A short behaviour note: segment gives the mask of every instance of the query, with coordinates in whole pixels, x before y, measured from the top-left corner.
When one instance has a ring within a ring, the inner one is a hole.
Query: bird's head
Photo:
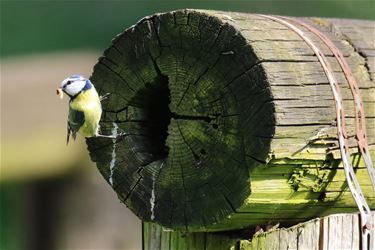
[[[69,77],[62,81],[59,88],[56,90],[56,94],[62,99],[63,97],[63,93],[67,94],[71,98],[75,96],[85,89],[91,88],[92,86],[91,82],[86,78],[80,75],[73,75]]]

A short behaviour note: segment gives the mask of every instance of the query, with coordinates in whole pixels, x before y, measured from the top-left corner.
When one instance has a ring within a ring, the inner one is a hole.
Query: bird
[[[123,134],[115,135],[102,135],[98,133],[100,128],[99,124],[102,112],[101,100],[105,99],[108,94],[102,97],[99,95],[91,81],[83,76],[78,74],[75,74],[63,80],[58,88],[57,87],[56,93],[62,100],[65,93],[70,98],[69,105],[69,111],[67,125],[67,135],[66,142],[68,145],[71,135],[75,141],[77,134],[78,133],[87,138],[94,137],[101,137],[115,139]]]

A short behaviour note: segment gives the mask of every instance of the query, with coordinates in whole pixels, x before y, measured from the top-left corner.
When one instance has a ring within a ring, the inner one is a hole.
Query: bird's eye
[[[67,81],[66,85],[70,85],[72,82],[71,81]]]

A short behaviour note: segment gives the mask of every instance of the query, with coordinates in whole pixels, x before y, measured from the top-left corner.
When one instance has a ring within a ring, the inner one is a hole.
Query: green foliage
[[[25,198],[23,186],[18,186],[10,184],[4,184],[4,183],[0,185],[0,249],[25,249],[25,219],[26,211],[24,210],[25,204]]]
[[[109,45],[110,39],[143,17],[154,13],[184,8],[212,9],[253,13],[270,13],[284,15],[334,17],[368,19],[375,19],[375,2],[371,1],[340,0],[324,1],[207,1],[132,1],[1,1],[1,13],[0,17],[1,33],[1,57],[7,56],[48,51],[74,49],[97,49],[101,51]]]

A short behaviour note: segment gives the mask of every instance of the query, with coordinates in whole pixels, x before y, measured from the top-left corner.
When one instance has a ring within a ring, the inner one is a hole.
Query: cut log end
[[[111,93],[107,99],[102,101],[103,115],[100,124],[102,134],[115,136],[123,132],[128,135],[115,140],[104,138],[89,138],[87,142],[91,157],[104,177],[117,193],[120,199],[142,220],[155,222],[167,228],[189,231],[221,231],[259,225],[290,224],[333,213],[356,211],[357,207],[347,187],[344,170],[341,164],[337,136],[335,103],[327,76],[313,51],[297,33],[286,26],[263,16],[240,13],[225,13],[214,11],[181,10],[147,17],[117,36],[96,65],[91,79],[100,94]],[[299,18],[325,33],[343,54],[357,80],[365,109],[369,150],[374,158],[375,132],[375,84],[372,77],[375,48],[371,38],[373,22],[329,19],[322,20]],[[375,209],[375,197],[356,147],[354,101],[345,76],[329,48],[314,34],[295,23],[308,36],[327,58],[339,83],[343,101],[350,151],[359,182],[370,207]]]
[[[130,135],[116,140],[100,138],[89,138],[87,142],[91,156],[105,178],[113,187],[121,200],[143,220],[157,222],[165,227],[186,230],[202,228],[220,221],[234,213],[244,202],[251,192],[249,170],[264,162],[269,152],[270,142],[275,130],[274,107],[266,76],[252,49],[240,32],[223,20],[197,11],[179,11],[147,17],[115,38],[111,47],[107,49],[96,65],[91,79],[100,93],[111,93],[110,97],[102,102],[103,116],[100,125],[102,134],[117,134],[124,132]]]

